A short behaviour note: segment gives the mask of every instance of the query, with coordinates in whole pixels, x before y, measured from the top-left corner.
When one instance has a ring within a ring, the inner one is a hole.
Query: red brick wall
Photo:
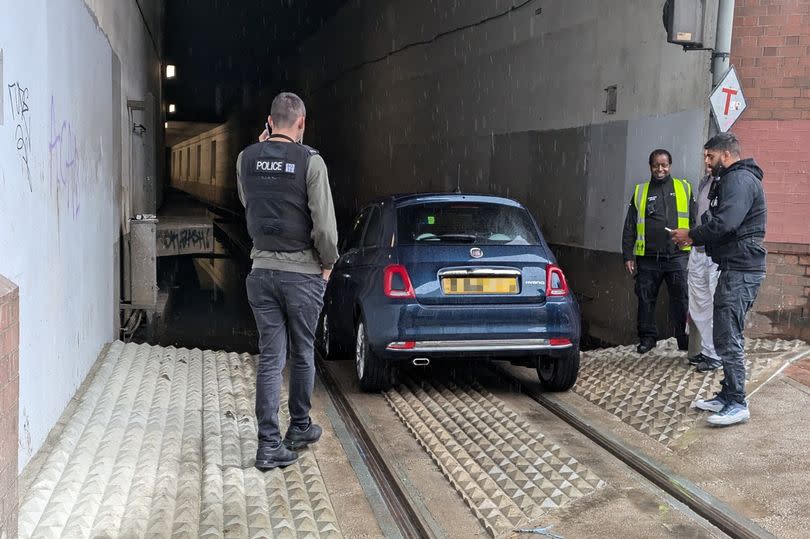
[[[810,238],[810,207],[810,120],[742,120],[732,129],[741,141],[745,156],[753,156],[765,172],[764,184],[768,205],[768,222],[766,240],[772,242],[809,244]]]
[[[18,287],[0,275],[0,537],[15,538],[17,533],[18,496],[17,492],[18,462],[18,415],[19,393],[19,300]]]
[[[749,106],[733,129],[742,142],[745,155],[754,157],[765,170],[765,186],[769,207],[768,242],[810,243],[810,219],[802,218],[810,213],[810,97],[810,0],[736,0],[731,59],[737,71]]]
[[[749,318],[751,336],[777,336],[797,338],[810,342],[810,245],[804,244],[766,243],[769,253],[766,279],[761,289],[754,309],[755,313]]]
[[[810,141],[810,0],[736,0],[731,61],[736,68],[749,106],[732,129],[742,143],[744,155],[754,157],[765,171],[764,185],[768,202],[769,215],[766,239],[769,247],[768,274],[755,309],[758,315],[753,316],[755,333],[810,339],[807,328],[810,324],[810,274],[807,269],[810,264]]]

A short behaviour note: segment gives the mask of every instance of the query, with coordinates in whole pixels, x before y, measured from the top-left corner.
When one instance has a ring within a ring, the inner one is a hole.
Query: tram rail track
[[[576,431],[609,453],[618,461],[636,472],[662,492],[686,506],[709,525],[733,538],[774,538],[775,536],[715,496],[597,426],[580,412],[553,395],[543,392],[493,363],[491,367],[495,374],[521,394],[538,404]],[[323,358],[317,357],[317,371],[338,413],[343,420],[366,465],[387,508],[404,538],[428,538],[438,536],[411,498],[399,474],[386,460],[376,444],[375,439],[355,409],[341,384],[327,366]]]
[[[325,365],[322,357],[316,353],[316,369],[339,415],[344,422],[366,465],[388,510],[403,536],[408,539],[432,538],[436,536],[408,495],[399,476],[387,463],[374,443],[373,438],[352,406],[338,382]]]
[[[580,433],[601,447],[670,496],[682,503],[715,527],[735,539],[776,539],[774,535],[740,513],[718,498],[707,492],[691,481],[677,474],[663,465],[624,443],[616,437],[598,428],[590,421],[575,410],[551,394],[544,393],[535,388],[529,386],[500,367],[494,365],[493,369],[504,379],[518,387],[520,391]]]

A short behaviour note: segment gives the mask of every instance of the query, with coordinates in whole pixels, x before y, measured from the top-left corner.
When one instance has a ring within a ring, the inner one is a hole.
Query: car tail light
[[[546,296],[555,297],[566,296],[570,292],[564,275],[562,271],[558,266],[551,264],[547,265],[546,278]]]
[[[553,338],[549,339],[549,341],[550,346],[563,346],[570,345],[572,344],[569,338]]]
[[[406,269],[403,265],[397,264],[393,264],[386,267],[383,274],[384,288],[385,295],[390,298],[406,298],[415,299],[415,293],[410,278]]]
[[[414,349],[416,344],[415,341],[405,341],[403,342],[393,342],[388,345],[386,349],[393,350],[409,350]]]

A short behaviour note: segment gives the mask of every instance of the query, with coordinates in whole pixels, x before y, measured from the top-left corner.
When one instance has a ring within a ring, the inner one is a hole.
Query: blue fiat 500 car
[[[557,391],[568,390],[575,382],[579,370],[580,310],[554,257],[530,213],[516,201],[495,196],[451,194],[392,195],[370,203],[359,212],[341,246],[341,253],[328,284],[316,342],[322,355],[328,359],[354,359],[361,389],[374,392],[389,387],[398,364],[426,365],[435,360],[465,361],[484,358],[504,359],[520,365],[535,367],[544,389]]]

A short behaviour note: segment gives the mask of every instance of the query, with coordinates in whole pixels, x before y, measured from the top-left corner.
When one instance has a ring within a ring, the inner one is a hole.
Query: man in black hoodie
[[[681,350],[687,350],[688,338],[685,332],[688,308],[687,268],[690,248],[674,246],[666,229],[689,228],[695,224],[697,208],[690,183],[685,180],[674,178],[670,175],[672,160],[671,154],[665,149],[656,149],[650,154],[649,161],[651,176],[649,181],[637,185],[631,198],[623,231],[622,248],[626,271],[635,277],[635,291],[638,298],[637,326],[639,341],[636,352],[643,354],[655,347],[658,338],[655,315],[656,302],[662,282],[666,281],[669,298],[670,319]]]
[[[705,245],[707,254],[717,263],[721,272],[714,298],[714,324],[713,333],[715,348],[723,363],[724,374],[721,391],[712,399],[695,401],[694,407],[716,413],[708,418],[709,424],[721,426],[745,422],[751,417],[745,398],[744,327],[746,314],[753,304],[765,275],[766,251],[763,245],[767,216],[767,208],[762,184],[763,172],[753,159],[741,159],[740,143],[732,133],[721,133],[711,138],[705,145],[707,166],[711,166],[713,175],[719,177],[707,213],[702,216],[702,224],[690,230],[679,229],[672,232],[672,239],[678,245]]]

